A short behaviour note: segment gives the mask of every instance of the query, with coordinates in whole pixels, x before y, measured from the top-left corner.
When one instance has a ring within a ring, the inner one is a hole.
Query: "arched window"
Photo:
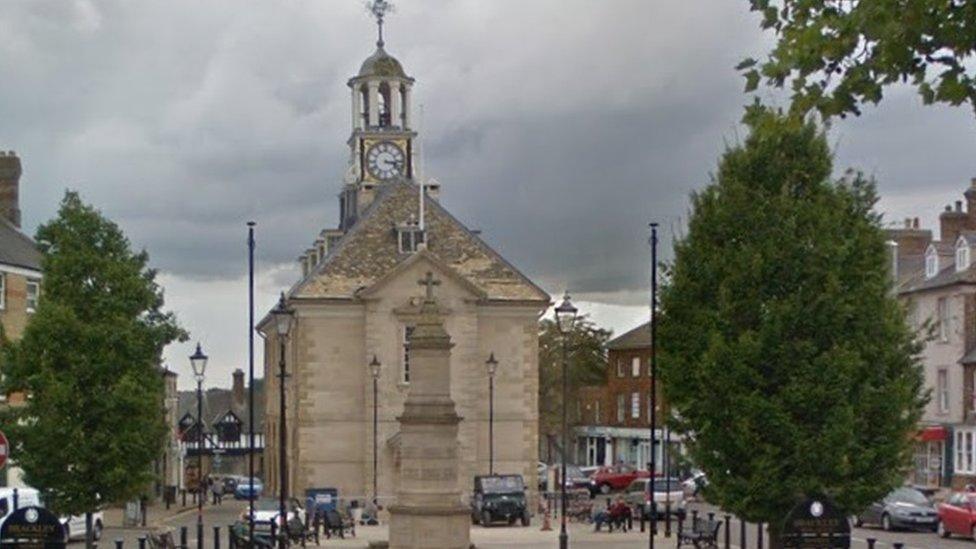
[[[956,252],[956,271],[959,272],[967,270],[970,265],[970,248],[965,237],[960,237],[957,243]]]
[[[367,127],[369,123],[369,95],[367,86],[363,85],[359,90],[360,96],[360,110],[359,114],[362,121],[362,127]]]
[[[389,127],[391,124],[391,91],[389,85],[385,83],[382,83],[379,88],[378,92],[379,122],[379,127]]]

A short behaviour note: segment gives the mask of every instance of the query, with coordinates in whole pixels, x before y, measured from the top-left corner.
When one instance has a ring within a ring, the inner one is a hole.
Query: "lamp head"
[[[378,360],[377,356],[375,354],[369,364],[370,372],[373,378],[378,379],[380,375],[381,369],[381,364]]]
[[[564,298],[561,304],[555,308],[555,315],[558,328],[561,334],[566,335],[572,331],[577,317],[578,309],[573,305],[568,292],[564,294]]]
[[[195,378],[198,382],[202,382],[204,376],[208,358],[203,352],[200,344],[198,341],[196,348],[195,353],[189,357]]]
[[[493,352],[490,355],[490,356],[486,362],[486,366],[489,377],[494,377],[498,366],[498,362],[495,358]]]
[[[284,294],[282,291],[278,304],[272,312],[274,317],[277,334],[283,338],[287,338],[291,329],[293,320],[294,312],[288,305]]]

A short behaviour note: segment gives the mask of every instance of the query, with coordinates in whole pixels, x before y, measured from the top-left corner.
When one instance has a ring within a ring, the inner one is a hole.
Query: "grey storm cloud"
[[[258,221],[260,261],[269,264],[292,262],[322,228],[336,224],[336,197],[347,160],[349,92],[344,84],[374,47],[375,30],[360,1],[180,0],[6,0],[0,14],[0,148],[17,150],[24,159],[23,210],[29,230],[52,215],[65,188],[73,188],[121,224],[136,244],[147,248],[157,266],[176,277],[229,280],[242,274],[245,220]],[[415,120],[421,123],[425,173],[442,182],[444,203],[529,275],[555,291],[564,287],[592,295],[639,291],[647,283],[647,222],[662,222],[665,242],[686,216],[689,193],[707,183],[726,142],[734,141],[745,97],[735,63],[770,45],[744,1],[648,2],[641,0],[401,0],[388,20],[387,47],[417,80]],[[882,192],[902,197],[930,191],[951,194],[973,174],[973,116],[965,109],[921,108],[913,94],[901,89],[884,106],[832,128],[840,167],[853,164],[879,176]]]

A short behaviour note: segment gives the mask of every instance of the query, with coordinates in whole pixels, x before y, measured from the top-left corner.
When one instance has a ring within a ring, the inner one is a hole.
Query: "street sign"
[[[782,535],[782,549],[850,549],[850,526],[847,516],[843,513],[826,497],[812,497],[802,502],[793,508],[787,516],[783,526]]]
[[[9,452],[9,445],[8,441],[6,437],[2,431],[0,431],[0,470],[2,470],[5,466],[7,464]]]
[[[18,509],[8,516],[0,529],[0,545],[4,548],[41,549],[61,549],[65,548],[64,528],[57,516],[45,509],[40,507],[29,506]]]

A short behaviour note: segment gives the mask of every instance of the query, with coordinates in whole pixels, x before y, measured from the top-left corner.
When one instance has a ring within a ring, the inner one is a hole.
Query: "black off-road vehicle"
[[[506,521],[508,525],[514,524],[516,520],[520,520],[523,526],[528,526],[530,522],[530,514],[526,498],[524,481],[522,475],[491,475],[487,476],[476,476],[474,480],[474,490],[471,500],[472,523],[487,526],[496,521]]]

